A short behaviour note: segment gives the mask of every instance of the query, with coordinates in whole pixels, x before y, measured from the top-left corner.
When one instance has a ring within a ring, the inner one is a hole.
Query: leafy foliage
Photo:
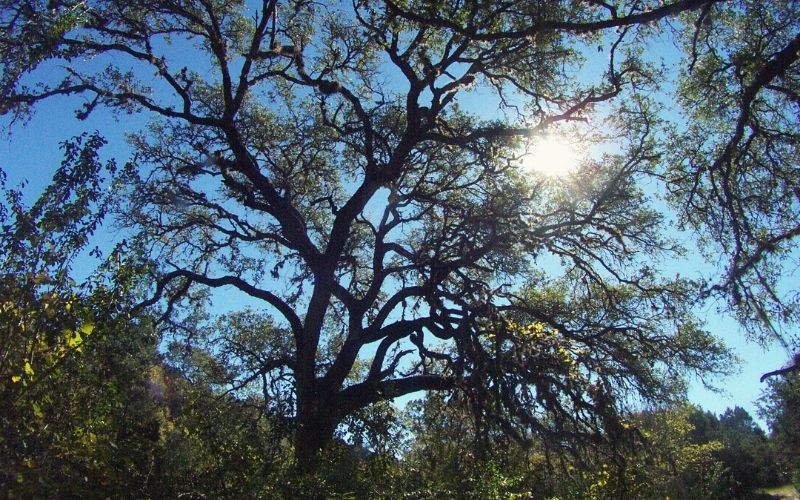
[[[0,2],[0,110],[22,119],[48,98],[67,95],[76,99],[76,118],[85,120],[97,107],[152,116],[148,128],[129,135],[133,156],[120,174],[114,207],[116,222],[128,233],[121,291],[96,287],[73,299],[68,267],[108,208],[97,178],[99,137],[66,147],[68,172],[30,213],[15,207],[14,235],[2,241],[19,272],[8,280],[9,324],[24,331],[4,339],[15,351],[0,368],[11,384],[9,398],[42,376],[66,350],[81,351],[90,330],[101,350],[118,320],[143,358],[127,368],[87,359],[78,379],[108,370],[150,372],[128,388],[101,386],[111,394],[141,390],[138,381],[179,387],[186,401],[142,403],[143,421],[158,421],[158,437],[142,456],[170,471],[201,471],[187,483],[206,492],[254,487],[251,466],[282,475],[283,436],[293,435],[292,451],[310,486],[317,479],[340,490],[322,463],[351,464],[348,445],[361,444],[381,458],[363,463],[391,468],[391,451],[399,434],[391,400],[420,391],[441,391],[470,409],[472,429],[485,448],[501,435],[544,453],[565,448],[578,460],[598,447],[616,461],[641,441],[626,419],[634,407],[681,400],[687,376],[720,374],[730,366],[729,351],[692,314],[696,301],[717,290],[730,298],[748,324],[771,325],[771,313],[792,320],[790,302],[780,299],[772,271],[797,234],[794,166],[796,117],[781,106],[796,104],[792,2],[779,3],[761,16],[758,2],[673,1],[567,2],[355,1],[351,4],[264,0],[258,6],[238,1],[5,1]],[[691,123],[666,160],[653,99],[660,73],[641,56],[642,48],[669,20],[680,21],[691,58],[680,93]],[[665,261],[683,252],[667,235],[666,215],[647,182],[663,180],[686,225],[703,233],[731,259],[724,278],[711,288],[665,271]],[[596,120],[600,130],[572,129],[615,150],[587,158],[570,178],[551,178],[522,169],[520,160],[533,137],[561,126]],[[478,483],[497,496],[522,487],[487,457]],[[246,307],[210,317],[205,307],[229,291]],[[236,424],[195,432],[213,410],[237,413]],[[488,116],[469,110],[478,92],[498,111]],[[166,365],[140,339],[150,336],[168,349]],[[584,78],[579,66],[596,56],[597,74]],[[273,454],[267,451],[266,436],[281,436]],[[67,310],[75,310],[50,322],[45,311]],[[15,318],[23,314],[42,324],[34,329]],[[237,484],[233,463],[250,479]],[[597,476],[597,489],[613,479]]]
[[[692,30],[685,35],[684,44],[691,63],[685,68],[679,95],[689,124],[672,145],[677,153],[667,171],[668,187],[685,224],[702,233],[706,249],[713,254],[720,250],[728,259],[724,270],[709,291],[724,294],[753,335],[761,337],[781,334],[790,349],[796,350],[797,339],[781,326],[796,320],[796,291],[781,283],[778,277],[791,272],[796,255],[797,219],[798,112],[800,84],[797,3],[792,1],[772,2],[767,10],[761,2],[741,1],[708,4]]]
[[[771,381],[761,400],[761,414],[767,421],[770,428],[770,436],[775,444],[776,450],[780,458],[779,463],[785,473],[794,484],[796,489],[800,484],[800,436],[798,422],[798,418],[800,406],[800,386],[796,373],[783,378]]]
[[[103,172],[114,174],[114,164],[100,162],[99,151],[105,141],[93,134],[63,144],[65,158],[52,183],[30,208],[24,207],[22,190],[5,189],[6,204],[1,205],[3,275],[1,279],[3,352],[0,367],[0,404],[5,408],[0,418],[0,489],[13,497],[110,497],[183,495],[197,492],[269,496],[268,489],[279,481],[265,483],[284,448],[273,445],[274,432],[257,406],[213,393],[208,385],[190,384],[183,375],[165,365],[157,351],[158,338],[148,317],[131,317],[129,313],[140,285],[140,275],[117,252],[79,285],[73,278],[75,261],[90,262],[85,250],[89,239],[101,224],[112,194]],[[90,253],[100,258],[97,248]]]
[[[134,374],[138,357],[124,361],[115,354],[128,348],[134,353],[144,352],[145,335],[137,339],[105,339],[106,335],[120,324],[116,311],[125,305],[113,291],[88,281],[81,287],[74,282],[71,266],[101,222],[108,206],[103,171],[114,172],[114,163],[102,164],[97,154],[104,140],[97,134],[78,138],[63,145],[65,158],[52,183],[29,209],[24,206],[22,191],[4,188],[6,203],[0,206],[2,275],[2,335],[3,355],[0,361],[0,399],[5,409],[2,419],[3,437],[0,455],[4,464],[1,483],[19,494],[34,494],[37,487],[54,488],[59,478],[89,477],[104,466],[111,453],[114,430],[107,427],[109,413],[118,411],[116,394],[119,381]],[[55,482],[43,485],[35,481],[37,477],[45,477]],[[97,405],[85,406],[86,401],[95,401]],[[132,446],[132,457],[138,451]]]

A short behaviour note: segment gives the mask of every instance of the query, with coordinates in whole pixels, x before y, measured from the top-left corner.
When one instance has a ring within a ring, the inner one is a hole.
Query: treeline
[[[800,393],[798,376],[774,383],[762,403],[773,433],[767,436],[748,412],[738,406],[718,416],[688,404],[634,413],[623,424],[633,437],[581,449],[547,447],[534,439],[524,444],[497,430],[478,430],[468,404],[453,394],[435,393],[400,410],[388,404],[375,407],[339,429],[337,440],[327,448],[315,473],[303,475],[294,466],[290,423],[273,418],[260,394],[233,395],[217,382],[224,376],[207,352],[172,346],[167,353],[159,353],[144,321],[83,323],[84,337],[66,356],[23,369],[19,379],[2,385],[2,440],[0,444],[0,487],[10,498],[298,498],[753,498],[756,488],[800,481],[800,443],[795,409]],[[52,304],[37,315],[28,310],[27,320],[45,321]],[[60,321],[82,308],[74,306],[48,319]],[[7,306],[3,329],[17,328]],[[38,345],[37,358],[45,359],[45,345]]]

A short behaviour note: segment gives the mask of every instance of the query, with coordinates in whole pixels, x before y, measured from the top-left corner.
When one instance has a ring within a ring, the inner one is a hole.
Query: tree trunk
[[[336,426],[334,414],[334,409],[319,398],[312,399],[302,399],[298,401],[298,425],[295,431],[294,442],[296,463],[300,471],[304,473],[312,473],[316,471],[320,464],[321,453],[331,440]]]

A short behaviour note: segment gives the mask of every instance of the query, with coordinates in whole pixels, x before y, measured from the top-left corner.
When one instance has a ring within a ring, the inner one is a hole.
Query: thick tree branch
[[[465,26],[444,18],[439,15],[425,15],[404,9],[391,0],[384,0],[390,11],[399,16],[423,25],[427,25],[450,30],[470,39],[478,41],[492,41],[510,39],[530,38],[541,32],[556,31],[563,31],[573,33],[589,33],[609,29],[653,22],[675,15],[685,11],[697,9],[707,4],[710,0],[682,0],[656,8],[646,12],[638,12],[596,21],[576,22],[549,20],[535,20],[525,28],[521,29],[482,31],[478,28],[473,26]]]
[[[297,336],[302,330],[302,323],[292,308],[276,295],[268,291],[260,289],[236,276],[226,276],[214,278],[187,270],[176,270],[166,274],[157,281],[155,293],[152,298],[142,302],[133,308],[133,314],[156,303],[160,300],[164,290],[172,281],[178,278],[185,278],[190,281],[213,287],[232,286],[253,297],[267,302],[280,312],[287,321],[293,333]]]

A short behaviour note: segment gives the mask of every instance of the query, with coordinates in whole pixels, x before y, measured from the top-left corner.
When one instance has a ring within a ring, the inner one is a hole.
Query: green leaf
[[[25,373],[29,376],[32,377],[34,374],[35,373],[30,363],[26,361],[24,369]]]

